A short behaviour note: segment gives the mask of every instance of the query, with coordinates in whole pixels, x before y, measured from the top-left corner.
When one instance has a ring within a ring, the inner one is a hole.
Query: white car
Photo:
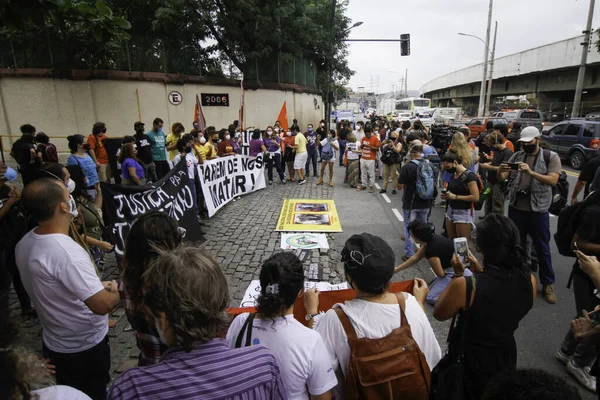
[[[411,114],[409,113],[400,113],[395,117],[393,119],[398,122],[410,121],[411,119]]]

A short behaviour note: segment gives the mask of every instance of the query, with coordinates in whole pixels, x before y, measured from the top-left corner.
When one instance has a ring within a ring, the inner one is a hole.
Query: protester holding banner
[[[250,141],[250,155],[251,157],[255,157],[259,154],[267,152],[264,142],[261,138],[261,132],[258,128],[253,131],[252,135],[252,139]]]
[[[321,336],[316,332],[306,327],[294,318],[294,301],[303,293],[304,281],[304,271],[302,263],[295,254],[287,252],[274,254],[263,263],[260,273],[260,281],[261,293],[257,300],[257,314],[245,313],[237,316],[230,326],[226,338],[230,348],[237,348],[260,344],[272,351],[280,367],[282,379],[289,399],[307,399],[328,394],[338,383]]]
[[[281,140],[278,136],[274,134],[274,130],[272,126],[268,126],[265,132],[264,141],[265,147],[267,151],[267,172],[270,186],[273,182],[273,166],[275,165],[276,169],[282,184],[286,184],[284,172],[282,165],[282,156],[281,151],[282,147]]]
[[[265,399],[278,400],[287,398],[275,357],[263,346],[252,346],[236,349],[229,348],[225,340],[219,338],[230,322],[225,310],[229,302],[229,290],[223,269],[214,259],[202,250],[190,246],[168,251],[158,250],[159,256],[149,267],[144,276],[144,291],[143,304],[156,325],[158,332],[169,348],[158,364],[130,369],[118,377],[111,388],[108,398],[116,400],[134,399],[143,400],[157,398],[157,392],[161,399],[185,400],[202,398],[211,399],[235,398],[252,400]]]
[[[222,129],[219,134],[220,141],[218,145],[218,156],[220,157],[235,156],[236,154],[234,145],[233,145],[231,136],[227,130]]]
[[[167,174],[170,169],[167,159],[166,148],[166,138],[163,129],[163,120],[159,118],[155,118],[153,122],[153,129],[145,134],[149,137],[152,147],[152,155],[156,170],[156,175],[158,180],[162,179]]]
[[[187,134],[183,136],[183,138],[178,140],[177,147],[179,154],[175,157],[174,161],[174,165],[180,164],[181,160],[185,160],[188,172],[188,176],[192,195],[193,195],[194,204],[197,208],[197,197],[198,195],[195,182],[196,182],[196,174],[198,163],[197,158],[193,155],[193,151],[192,147],[193,143],[193,137],[189,134]]]
[[[119,157],[119,161],[121,164],[121,168],[122,184],[128,186],[144,186],[146,182],[144,171],[139,159],[137,157],[136,145],[132,143],[123,145]]]
[[[67,165],[78,165],[83,171],[85,175],[84,184],[90,196],[94,198],[96,194],[95,184],[99,182],[98,171],[94,160],[87,152],[90,148],[88,144],[84,144],[84,136],[77,134],[67,137],[68,142],[68,146],[72,154],[67,160]]]
[[[217,147],[219,143],[219,133],[212,127],[207,128],[208,136],[208,142],[204,145],[207,149],[207,160],[210,160],[218,158],[218,149]]]
[[[355,235],[347,240],[341,252],[341,258],[348,283],[356,292],[356,298],[334,306],[324,314],[318,314],[318,293],[315,289],[305,292],[305,301],[307,316],[314,328],[323,337],[332,366],[348,380],[348,368],[351,356],[347,332],[341,321],[342,317],[349,320],[356,337],[369,339],[390,338],[396,334],[404,317],[410,327],[412,334],[430,369],[434,368],[442,356],[441,350],[427,317],[422,307],[427,293],[427,286],[423,280],[415,280],[414,296],[406,293],[400,293],[404,298],[404,307],[399,306],[399,300],[396,294],[387,291],[394,273],[395,259],[394,252],[383,239],[366,233]],[[344,383],[336,388],[336,398],[346,398],[343,393]],[[338,317],[337,309],[342,311]]]
[[[156,172],[156,167],[153,158],[152,145],[149,136],[144,133],[144,122],[139,121],[134,124],[135,135],[134,136],[137,149],[137,155],[144,169],[144,175],[146,178],[147,182],[154,182],[158,180]]]
[[[126,241],[123,265],[122,279],[119,284],[119,291],[128,320],[136,334],[137,347],[140,351],[138,362],[139,366],[153,365],[158,363],[167,346],[160,338],[154,320],[148,319],[142,303],[144,282],[143,276],[149,266],[157,257],[154,247],[167,251],[173,250],[182,243],[182,234],[176,221],[162,212],[151,211],[138,218],[132,226]]]
[[[339,149],[339,144],[336,138],[335,130],[331,129],[328,133],[326,138],[320,142],[321,148],[321,161],[322,159],[320,177],[316,185],[320,185],[324,183],[324,179],[325,169],[328,164],[329,166],[329,186],[333,188],[333,166],[336,160],[336,155]]]

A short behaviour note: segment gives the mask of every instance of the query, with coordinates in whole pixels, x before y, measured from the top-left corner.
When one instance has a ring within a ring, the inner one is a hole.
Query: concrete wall
[[[537,72],[567,68],[579,65],[581,60],[582,48],[581,44],[584,40],[584,35],[542,46],[496,59],[494,67],[494,79],[505,77],[510,77],[529,74]],[[482,63],[450,73],[430,81],[421,87],[421,93],[428,93],[447,88],[481,81],[482,75]],[[595,64],[600,63],[600,55],[595,46],[591,46],[588,56],[588,64]]]
[[[79,133],[87,137],[91,132],[92,125],[98,121],[106,122],[109,136],[133,135],[133,123],[139,119],[136,89],[139,94],[141,119],[150,130],[154,118],[159,117],[165,121],[165,132],[175,122],[181,122],[188,132],[192,127],[196,94],[205,93],[229,93],[229,107],[202,107],[208,124],[218,129],[226,127],[238,118],[241,91],[239,86],[221,86],[192,83],[178,84],[159,82],[116,80],[75,80],[29,77],[1,77],[0,82],[0,136],[9,135],[2,138],[6,150],[20,135],[19,126],[25,123],[31,123],[40,131],[46,132],[61,151],[67,151],[66,136]],[[288,120],[290,124],[295,117],[303,128],[309,123],[317,124],[323,117],[324,108],[321,96],[314,94],[272,89],[245,90],[245,126],[265,127],[274,123],[278,116],[283,102],[287,102]],[[168,93],[174,90],[183,94],[183,102],[175,107],[168,100]]]

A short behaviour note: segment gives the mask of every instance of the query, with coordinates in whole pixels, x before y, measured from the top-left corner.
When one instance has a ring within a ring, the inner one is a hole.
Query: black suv
[[[600,120],[582,119],[572,119],[567,121],[563,121],[542,132],[542,140],[549,144],[551,150],[557,153],[561,158],[568,159],[571,166],[575,169],[581,169],[586,162],[597,154],[597,151],[600,147]]]

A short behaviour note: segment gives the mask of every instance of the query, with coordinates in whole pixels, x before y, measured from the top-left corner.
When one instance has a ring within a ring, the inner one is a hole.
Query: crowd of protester
[[[306,184],[311,174],[321,186],[343,167],[344,184],[358,191],[374,192],[376,180],[382,180],[381,193],[403,191],[404,251],[401,264],[396,266],[394,250],[381,238],[365,233],[348,238],[340,254],[345,278],[357,297],[320,313],[318,290],[304,290],[304,265],[293,252],[276,253],[263,262],[260,272],[260,294],[255,312],[228,316],[229,290],[223,269],[209,253],[181,242],[184,236],[176,221],[162,212],[149,212],[135,220],[126,241],[119,281],[100,280],[106,254],[114,247],[103,238],[104,223],[100,185],[119,177],[123,185],[143,186],[159,180],[184,159],[200,213],[203,205],[195,168],[207,160],[241,154],[242,134],[236,121],[226,129],[199,131],[196,123],[188,134],[181,123],[174,123],[168,136],[163,131],[163,121],[157,117],[147,133],[142,122],[134,123],[134,136],[124,136],[118,157],[120,171],[111,171],[105,145],[107,126],[96,122],[89,137],[69,135],[66,167],[58,163],[58,152],[47,136],[24,124],[11,152],[19,171],[0,164],[0,314],[0,391],[2,398],[139,399],[242,399],[449,398],[456,391],[442,378],[460,363],[465,399],[580,399],[577,389],[540,370],[517,370],[517,344],[513,334],[533,306],[538,292],[537,272],[545,301],[556,304],[550,244],[549,212],[561,169],[559,155],[542,148],[538,129],[487,125],[487,130],[474,139],[466,126],[454,133],[448,149],[435,148],[430,130],[419,121],[342,123],[328,131],[324,120],[302,132],[297,121],[287,130],[278,122],[264,130],[253,129],[249,146],[250,156],[265,155],[268,184],[273,185],[273,167],[280,183]],[[576,259],[571,277],[578,312],[556,356],[584,388],[596,392],[596,379],[591,372],[600,338],[595,315],[586,313],[599,305],[600,273],[600,205],[591,169],[585,167],[571,201],[582,210],[571,245]],[[139,366],[128,370],[110,384],[109,314],[121,305],[136,336]],[[15,323],[10,316],[8,301],[11,281],[24,316],[38,315],[42,329],[42,360],[15,345]],[[392,276],[425,258],[436,277],[429,285],[419,278],[413,281],[411,293],[390,293]],[[426,313],[425,302],[433,305],[433,318],[442,321],[453,319],[447,353],[443,355]],[[445,211],[442,234],[436,234],[430,216],[438,196]],[[469,251],[465,260],[456,255],[453,239],[467,238]],[[307,312],[303,322],[293,318],[299,298]],[[20,174],[25,188],[21,191],[8,183]],[[586,200],[577,199],[584,187]]]

